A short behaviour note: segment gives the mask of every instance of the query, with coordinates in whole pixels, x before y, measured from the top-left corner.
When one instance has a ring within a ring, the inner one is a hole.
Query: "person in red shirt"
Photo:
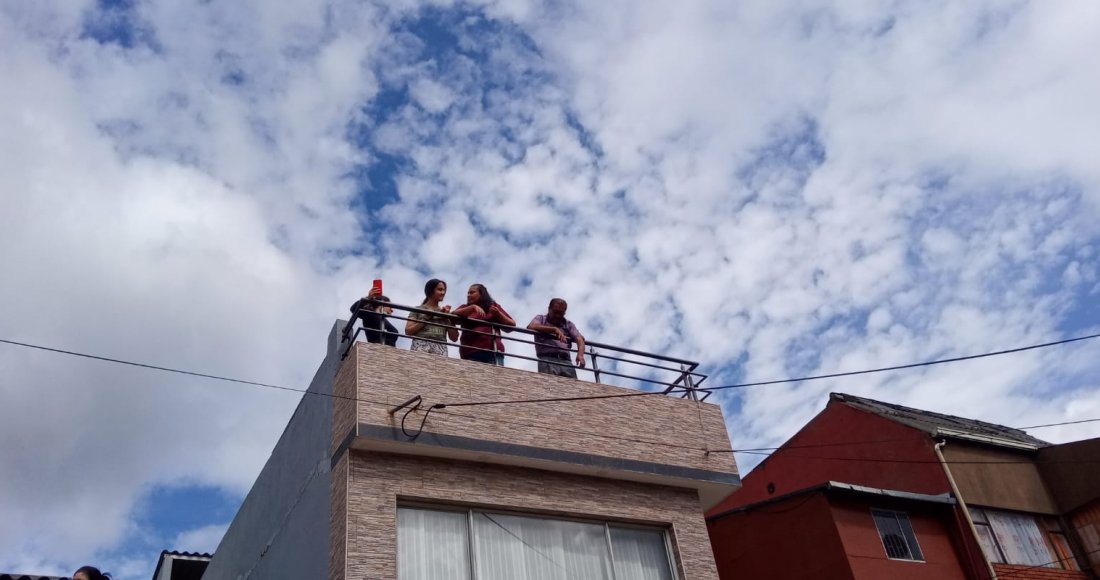
[[[493,300],[484,284],[472,284],[468,291],[466,304],[454,310],[453,314],[461,317],[459,324],[462,330],[459,342],[460,346],[459,350],[460,358],[474,361],[503,366],[504,345],[497,329],[483,323],[487,321],[509,326],[515,326],[516,322],[500,305]]]

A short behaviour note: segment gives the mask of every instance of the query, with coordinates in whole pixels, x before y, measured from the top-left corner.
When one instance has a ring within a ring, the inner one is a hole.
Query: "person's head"
[[[445,282],[441,280],[433,278],[428,281],[425,285],[424,290],[425,297],[424,304],[426,304],[434,299],[437,302],[441,302],[445,297],[447,289],[447,286]]]
[[[110,574],[101,573],[99,569],[92,566],[84,566],[75,571],[72,577],[72,580],[110,580]]]
[[[467,295],[467,305],[477,304],[487,311],[491,307],[494,302],[486,287],[482,284],[474,284],[470,286]]]
[[[549,302],[547,318],[553,321],[558,322],[564,320],[567,309],[567,304],[565,300],[560,298],[554,298]]]
[[[380,304],[374,308],[376,311],[381,312],[388,315],[393,313],[393,309],[387,304]],[[383,295],[379,295],[374,299],[381,303],[387,303],[391,302],[387,296]]]

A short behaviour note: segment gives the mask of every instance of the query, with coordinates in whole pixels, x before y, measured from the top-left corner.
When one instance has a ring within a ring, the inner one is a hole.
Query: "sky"
[[[379,277],[395,302],[419,303],[424,281],[435,276],[451,284],[447,303],[460,304],[469,283],[482,282],[522,325],[557,295],[569,300],[569,316],[591,340],[698,360],[712,385],[848,371],[1005,349],[1100,332],[1100,74],[1100,4],[1075,1],[749,1],[323,1],[7,0],[0,7],[0,339],[304,389],[321,361],[331,324]],[[295,393],[199,379],[0,344],[0,571],[61,575],[92,562],[126,580],[150,577],[161,549],[213,551],[301,397]],[[842,392],[1014,426],[1100,418],[1100,341],[1083,341],[1006,356],[908,371],[726,391],[710,400],[722,403],[734,448],[777,446],[825,406],[828,392]],[[1100,422],[1029,431],[1053,443],[1100,436]],[[738,455],[743,471],[760,457]]]

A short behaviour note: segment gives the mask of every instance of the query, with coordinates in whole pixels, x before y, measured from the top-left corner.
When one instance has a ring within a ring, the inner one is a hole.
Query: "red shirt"
[[[499,334],[499,330],[481,323],[485,321],[503,323],[504,319],[501,315],[511,318],[505,310],[498,304],[494,302],[489,311],[482,315],[475,313],[470,314],[459,321],[459,325],[462,330],[460,338],[460,357],[465,358],[474,352],[485,352],[476,350],[478,348],[491,351],[495,342],[497,352],[505,352],[503,341]],[[471,331],[483,332],[487,334],[480,334]]]

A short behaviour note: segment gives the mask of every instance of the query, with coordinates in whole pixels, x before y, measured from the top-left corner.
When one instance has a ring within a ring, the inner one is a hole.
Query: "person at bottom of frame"
[[[571,361],[570,343],[577,343],[576,366],[585,368],[585,342],[583,336],[572,322],[565,318],[567,304],[564,299],[555,298],[550,301],[547,314],[535,316],[526,328],[540,333],[534,339],[539,373],[549,374],[577,379],[576,370]]]
[[[389,298],[381,294],[380,290],[373,287],[367,296],[356,301],[350,308],[352,315],[360,319],[368,342],[373,343],[383,343],[389,346],[395,346],[398,336],[398,330],[385,317],[394,311],[387,305],[370,306],[366,301],[373,299],[382,302],[390,302]]]

